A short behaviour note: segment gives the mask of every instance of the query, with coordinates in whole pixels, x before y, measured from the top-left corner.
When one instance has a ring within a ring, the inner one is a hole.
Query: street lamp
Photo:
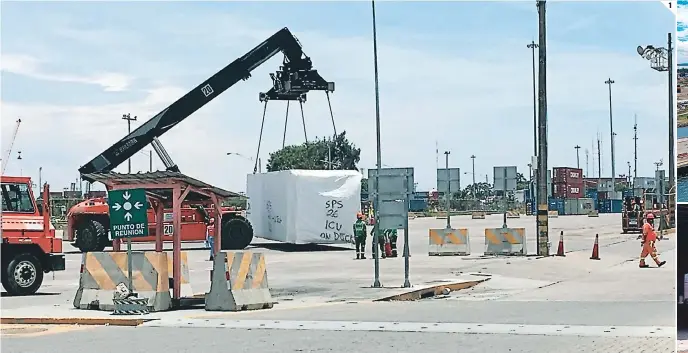
[[[604,83],[608,85],[609,97],[609,115],[610,125],[611,161],[611,169],[612,179],[611,177],[612,185],[612,192],[616,192],[615,175],[615,163],[614,136],[613,125],[612,102],[612,91],[611,86],[616,82],[609,78]]]
[[[659,72],[667,71],[668,75],[668,89],[669,105],[668,109],[669,123],[669,183],[670,190],[674,189],[675,183],[674,134],[674,99],[673,74],[673,57],[672,34],[668,32],[667,48],[661,47],[656,47],[649,45],[645,47],[637,46],[637,53],[642,57],[650,62],[650,67]],[[674,203],[670,200],[669,204],[673,206]],[[673,210],[670,208],[670,214],[673,214]]]

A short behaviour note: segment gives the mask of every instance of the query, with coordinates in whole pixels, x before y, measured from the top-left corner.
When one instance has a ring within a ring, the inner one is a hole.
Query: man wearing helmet
[[[363,215],[359,212],[357,215],[357,220],[353,226],[354,235],[356,248],[356,259],[365,259],[365,254],[366,232],[366,226],[363,220]]]
[[[645,259],[649,254],[657,265],[659,267],[663,266],[667,261],[660,261],[657,254],[657,250],[655,244],[657,237],[654,228],[654,216],[651,212],[646,215],[646,221],[643,227],[643,231],[642,250],[640,258],[639,268],[646,268],[650,266],[645,263]]]

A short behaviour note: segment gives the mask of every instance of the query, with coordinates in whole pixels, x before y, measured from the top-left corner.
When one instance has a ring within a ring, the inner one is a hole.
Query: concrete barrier
[[[526,247],[525,228],[487,228],[485,231],[485,244],[486,246],[484,254],[487,255],[518,255],[522,256],[526,255],[527,249]]]
[[[599,211],[597,210],[592,210],[588,212],[588,217],[599,217]]]
[[[474,219],[485,219],[486,215],[485,212],[472,212],[471,216],[473,220]]]
[[[79,285],[73,302],[74,308],[110,311],[115,311],[113,299],[115,289],[118,284],[123,283],[128,286],[127,252],[90,252],[82,255],[82,261]],[[164,252],[154,252],[150,251],[144,252],[132,252],[132,262],[133,290],[141,298],[147,298],[149,311],[162,311],[169,310],[172,306],[171,295],[170,297],[167,257]]]
[[[243,252],[220,252],[214,258],[210,292],[205,295],[205,311],[237,311],[273,308],[274,302],[269,291],[265,258],[263,253]]]
[[[181,289],[180,293],[182,298],[190,298],[194,296],[194,293],[190,281],[190,274],[188,262],[188,253],[184,250],[181,254]],[[173,285],[172,279],[173,273],[173,252],[167,252],[167,256],[168,272],[170,280],[170,289]]]
[[[470,255],[470,244],[469,240],[468,229],[464,228],[460,229],[429,229],[429,245],[428,256],[463,256]]]
[[[548,217],[551,218],[558,218],[559,215],[558,211],[554,210],[556,211],[548,211]]]
[[[520,218],[520,213],[517,211],[507,211],[507,218]]]

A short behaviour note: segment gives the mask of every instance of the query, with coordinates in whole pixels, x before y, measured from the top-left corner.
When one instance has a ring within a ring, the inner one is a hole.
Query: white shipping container
[[[255,237],[295,244],[336,244],[350,247],[354,244],[353,233],[353,225],[361,205],[360,196],[362,175],[357,171],[327,170],[288,170],[268,173],[252,174],[247,175],[247,218],[252,225]]]
[[[636,177],[638,178],[634,178],[633,183],[635,186],[635,188],[648,189],[654,189],[656,186],[656,179],[653,177]]]

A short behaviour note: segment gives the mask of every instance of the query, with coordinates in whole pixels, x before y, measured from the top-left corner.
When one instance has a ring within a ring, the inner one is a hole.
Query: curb
[[[41,318],[40,317],[32,318],[28,317],[8,318],[0,318],[0,324],[6,325],[13,324],[38,325],[86,325],[103,326],[107,325],[112,326],[127,326],[131,327],[138,326],[142,324],[157,319],[128,319],[106,318],[49,318],[45,317]]]
[[[442,295],[442,291],[446,288],[452,291],[457,291],[470,288],[489,280],[491,278],[486,278],[486,279],[470,281],[454,282],[445,283],[410,291],[408,292],[373,300],[373,302],[388,301],[413,301],[432,297]]]

